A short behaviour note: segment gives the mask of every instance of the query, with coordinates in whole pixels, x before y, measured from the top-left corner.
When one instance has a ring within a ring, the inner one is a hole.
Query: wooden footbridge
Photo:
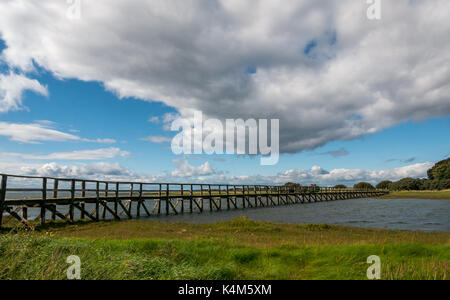
[[[389,192],[382,190],[367,190],[326,188],[314,186],[308,187],[294,187],[255,185],[191,184],[124,182],[117,182],[41,177],[8,175],[0,174],[1,178],[0,197],[0,227],[11,221],[18,221],[33,230],[35,221],[39,221],[42,226],[48,221],[54,221],[59,219],[72,223],[76,220],[88,219],[95,221],[110,219],[120,220],[124,218],[128,219],[153,216],[203,212],[276,206],[380,196]]]

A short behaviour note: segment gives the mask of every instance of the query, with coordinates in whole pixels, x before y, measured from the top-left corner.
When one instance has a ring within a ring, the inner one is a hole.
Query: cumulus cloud
[[[171,176],[174,177],[182,177],[186,178],[190,177],[207,176],[215,174],[218,174],[218,172],[214,170],[211,166],[209,162],[205,162],[205,163],[197,167],[196,167],[192,165],[186,160],[181,161],[177,160],[172,161],[177,165],[175,166],[177,166],[175,170],[171,172]]]
[[[117,142],[112,139],[88,139],[56,130],[52,128],[53,122],[47,121],[36,121],[38,122],[28,124],[20,123],[16,123],[0,122],[0,136],[7,136],[13,141],[27,143],[38,143],[44,141],[54,141],[58,142],[69,141],[79,141],[110,144]]]
[[[421,178],[426,177],[427,170],[433,166],[432,162],[419,163],[397,168],[381,170],[341,169],[326,170],[319,166],[313,166],[310,170],[292,169],[272,175],[230,175],[214,169],[208,161],[196,167],[192,165],[186,160],[174,160],[175,169],[170,172],[159,174],[139,174],[117,163],[100,162],[89,164],[63,165],[52,162],[43,164],[22,162],[16,163],[6,160],[0,160],[0,173],[67,178],[74,178],[100,180],[111,180],[156,183],[162,182],[195,183],[251,184],[281,185],[287,182],[296,182],[304,185],[317,184],[323,186],[333,186],[337,184],[345,184],[349,187],[358,182],[363,181],[375,184],[384,180],[398,180],[406,177]]]
[[[313,166],[310,170],[296,169],[287,170],[274,175],[256,175],[234,176],[229,176],[222,174],[216,175],[209,178],[199,178],[205,182],[218,182],[234,184],[254,184],[281,185],[290,182],[296,182],[305,185],[316,184],[322,186],[333,186],[337,184],[345,184],[349,186],[362,181],[368,182],[376,184],[384,180],[398,180],[407,177],[419,178],[426,177],[427,170],[432,167],[435,163],[427,162],[392,169],[380,170],[342,169],[335,169],[328,171],[319,166]]]
[[[280,143],[282,152],[296,152],[321,146],[330,141],[358,138],[408,120],[448,115],[450,111],[450,46],[448,13],[450,6],[449,0],[384,1],[381,21],[369,21],[366,17],[367,1],[287,0],[280,6],[279,1],[205,0],[151,2],[133,0],[101,1],[84,1],[81,20],[66,19],[67,4],[63,1],[5,1],[0,2],[0,34],[8,46],[1,56],[8,64],[27,73],[36,64],[61,78],[76,78],[87,81],[99,81],[120,97],[134,97],[150,101],[161,101],[184,114],[191,109],[201,110],[208,116],[222,118],[280,118]]]
[[[142,141],[147,141],[155,143],[162,143],[171,142],[172,139],[168,137],[160,136],[147,136],[149,137],[141,138]]]
[[[103,149],[90,150],[86,150],[67,152],[58,152],[45,155],[19,154],[21,153],[0,153],[0,156],[5,157],[15,157],[23,159],[32,160],[96,160],[111,159],[117,157],[124,157],[130,154],[128,151],[124,151],[118,148],[101,148]]]
[[[48,91],[46,87],[41,85],[37,80],[27,78],[26,76],[13,73],[8,74],[0,74],[0,113],[5,113],[5,112],[18,110],[22,108],[22,95],[24,91],[29,90],[42,95],[48,96]]]
[[[54,177],[65,178],[94,178],[98,179],[113,178],[119,179],[120,178],[127,178],[129,179],[136,178],[135,174],[125,167],[124,167],[117,163],[113,163],[113,164],[102,162],[85,165],[78,165],[74,166],[60,165],[53,162],[51,163],[47,163],[41,166],[25,166],[21,167],[22,174],[34,176]]]

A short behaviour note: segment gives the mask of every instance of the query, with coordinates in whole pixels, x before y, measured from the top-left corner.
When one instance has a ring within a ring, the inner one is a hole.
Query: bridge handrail
[[[294,190],[294,193],[301,192],[344,192],[348,191],[355,192],[370,192],[387,191],[382,189],[364,189],[323,187],[315,186],[287,187],[283,185],[272,185],[250,184],[235,184],[213,183],[178,183],[160,182],[122,181],[100,180],[73,178],[65,178],[42,176],[20,175],[16,175],[0,173],[1,179],[5,186],[5,191],[16,192],[40,192],[44,189],[48,192],[54,191],[67,192],[73,191],[80,192],[78,191],[94,192],[98,189],[90,189],[86,187],[71,189],[39,187],[35,188],[8,188],[7,186],[8,178],[33,179],[38,179],[48,183],[49,181],[59,182],[92,183],[109,185],[113,186],[128,185],[141,185],[160,186],[160,188],[166,186],[166,189],[161,189],[164,191],[173,186],[179,186],[204,187],[208,187],[209,190],[212,187],[231,187],[249,191],[249,188],[256,191],[256,189],[267,188],[280,190],[281,188],[285,192]],[[116,189],[108,189],[108,191],[115,191]],[[3,189],[3,183],[0,188],[1,192]],[[154,190],[147,190],[148,191],[157,191],[160,189]]]

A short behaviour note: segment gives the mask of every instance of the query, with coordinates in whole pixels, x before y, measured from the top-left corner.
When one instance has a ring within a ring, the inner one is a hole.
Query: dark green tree
[[[335,185],[334,188],[337,189],[343,189],[347,188],[347,186],[342,184],[337,184],[339,185]]]
[[[376,187],[378,189],[389,189],[391,184],[392,184],[392,181],[386,180],[384,181],[383,181],[377,184]]]
[[[355,190],[356,189],[367,189],[365,190],[375,189],[372,184],[365,182],[361,182],[354,185]]]
[[[395,182],[394,182],[390,185],[390,189],[393,190],[423,190],[422,186],[424,186],[423,180],[419,179],[409,178],[404,178],[400,180]]]
[[[289,191],[290,192],[301,191],[302,189],[302,185],[298,183],[289,182],[285,184],[284,187],[287,187]]]
[[[450,158],[443,160],[435,164],[432,168],[427,171],[428,177],[431,180],[435,180],[450,179]]]

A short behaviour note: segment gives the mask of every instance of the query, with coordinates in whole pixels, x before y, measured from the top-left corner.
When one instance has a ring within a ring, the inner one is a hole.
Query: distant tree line
[[[450,158],[448,158],[435,164],[432,168],[427,171],[428,178],[417,179],[415,178],[404,178],[394,182],[387,180],[378,183],[375,187],[371,184],[367,182],[360,182],[354,185],[352,188],[369,190],[377,188],[378,189],[387,189],[395,191],[398,190],[439,190],[450,189]],[[301,184],[289,182],[284,185],[292,191],[296,190],[298,191],[307,190],[315,190],[319,188],[315,185],[303,187]],[[337,189],[343,189],[348,188],[344,185],[340,184],[333,187]]]
[[[377,184],[375,188],[382,189],[387,189],[395,191],[400,190],[439,190],[450,189],[450,158],[449,158],[435,164],[432,168],[427,171],[428,178],[416,179],[418,178],[404,178],[400,180],[394,182],[390,181],[383,181]],[[358,183],[355,187],[363,184],[369,188],[366,183]],[[373,186],[370,188],[374,188]]]

